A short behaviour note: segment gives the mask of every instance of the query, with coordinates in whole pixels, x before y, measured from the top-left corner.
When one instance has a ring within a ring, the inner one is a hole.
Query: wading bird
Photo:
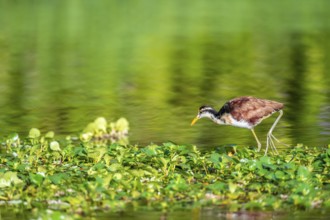
[[[283,114],[283,110],[284,105],[278,102],[270,100],[261,99],[249,96],[239,97],[226,102],[218,112],[213,108],[209,106],[200,106],[198,114],[192,121],[191,125],[194,125],[198,119],[203,118],[208,118],[217,124],[230,125],[238,127],[246,128],[251,130],[256,140],[258,147],[258,153],[261,148],[261,144],[257,136],[254,131],[254,127],[258,125],[261,121],[270,116],[275,112],[279,112],[279,115],[271,127],[267,135],[265,155],[267,155],[267,153],[269,146],[277,153],[278,153],[274,143],[273,139],[280,143],[281,143],[272,133],[275,127],[279,121]]]

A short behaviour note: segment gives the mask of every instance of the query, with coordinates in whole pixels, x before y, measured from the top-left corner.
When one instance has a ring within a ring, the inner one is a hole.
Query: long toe
[[[271,147],[272,151],[276,154],[278,154],[278,152],[275,145],[274,140],[276,140],[276,138],[274,138],[274,136],[270,133],[268,133],[267,138],[268,142]]]

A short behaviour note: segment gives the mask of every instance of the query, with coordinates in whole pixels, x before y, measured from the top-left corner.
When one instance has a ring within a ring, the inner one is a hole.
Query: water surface
[[[0,133],[2,137],[15,131],[24,136],[31,127],[38,127],[44,132],[51,130],[63,136],[81,131],[85,125],[100,115],[110,120],[125,116],[131,124],[130,143],[135,144],[161,143],[169,140],[179,144],[195,144],[200,147],[230,144],[256,145],[251,132],[245,129],[216,125],[206,120],[201,120],[192,128],[190,123],[200,105],[209,104],[218,109],[228,100],[237,96],[250,95],[279,101],[285,104],[284,115],[274,134],[284,142],[293,144],[300,143],[315,146],[320,146],[329,144],[330,124],[330,16],[329,12],[330,2],[326,0],[312,1],[267,1],[256,0],[251,2],[241,1],[80,1],[16,1],[2,0],[0,4],[0,109]],[[257,127],[256,132],[264,143],[266,133],[277,116],[273,116]]]

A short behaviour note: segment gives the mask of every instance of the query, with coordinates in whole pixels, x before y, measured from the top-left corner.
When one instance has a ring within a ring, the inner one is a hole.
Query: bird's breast
[[[229,125],[237,127],[245,128],[250,129],[254,126],[248,122],[250,121],[241,120],[238,120],[234,118],[233,118],[231,114],[223,114],[220,119],[221,120],[223,121],[225,125]]]

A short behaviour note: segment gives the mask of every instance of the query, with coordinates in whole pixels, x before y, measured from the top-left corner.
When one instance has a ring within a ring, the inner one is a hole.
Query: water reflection
[[[237,211],[235,212],[215,207],[209,207],[207,208],[199,208],[183,210],[179,211],[159,212],[150,212],[152,211],[145,212],[141,211],[137,211],[118,213],[104,213],[99,215],[97,219],[117,219],[119,218],[123,220],[136,219],[136,220],[141,219],[147,220],[147,219],[170,220],[197,220],[201,219],[206,220],[233,220],[231,219],[240,220],[262,220],[266,219],[281,220],[288,220],[292,219],[301,220],[324,220],[328,219],[329,212],[325,211],[296,211],[291,212],[283,211],[282,212],[276,211]]]
[[[229,99],[243,95],[252,95],[262,98],[272,99],[285,103],[284,115],[274,134],[284,142],[295,144],[300,143],[316,146],[329,144],[330,122],[330,71],[330,26],[325,20],[329,19],[328,1],[316,4],[304,0],[298,7],[290,1],[285,5],[275,2],[270,12],[269,5],[261,1],[257,4],[233,3],[226,4],[216,1],[206,3],[197,1],[185,4],[174,1],[162,1],[158,3],[134,2],[119,3],[102,1],[97,3],[68,1],[54,3],[32,4],[3,1],[0,8],[0,23],[4,28],[0,32],[0,101],[1,113],[0,120],[1,136],[17,131],[24,136],[31,126],[41,128],[44,132],[52,130],[61,135],[79,132],[85,125],[99,116],[104,116],[111,121],[123,116],[129,119],[131,126],[130,142],[136,144],[161,143],[165,141],[202,146],[219,146],[227,144],[256,145],[249,130],[216,125],[208,121],[199,121],[196,126],[190,128],[190,123],[200,105],[209,104],[218,109]],[[255,129],[264,144],[266,133],[276,117],[266,120]],[[260,19],[261,14],[266,19]]]

